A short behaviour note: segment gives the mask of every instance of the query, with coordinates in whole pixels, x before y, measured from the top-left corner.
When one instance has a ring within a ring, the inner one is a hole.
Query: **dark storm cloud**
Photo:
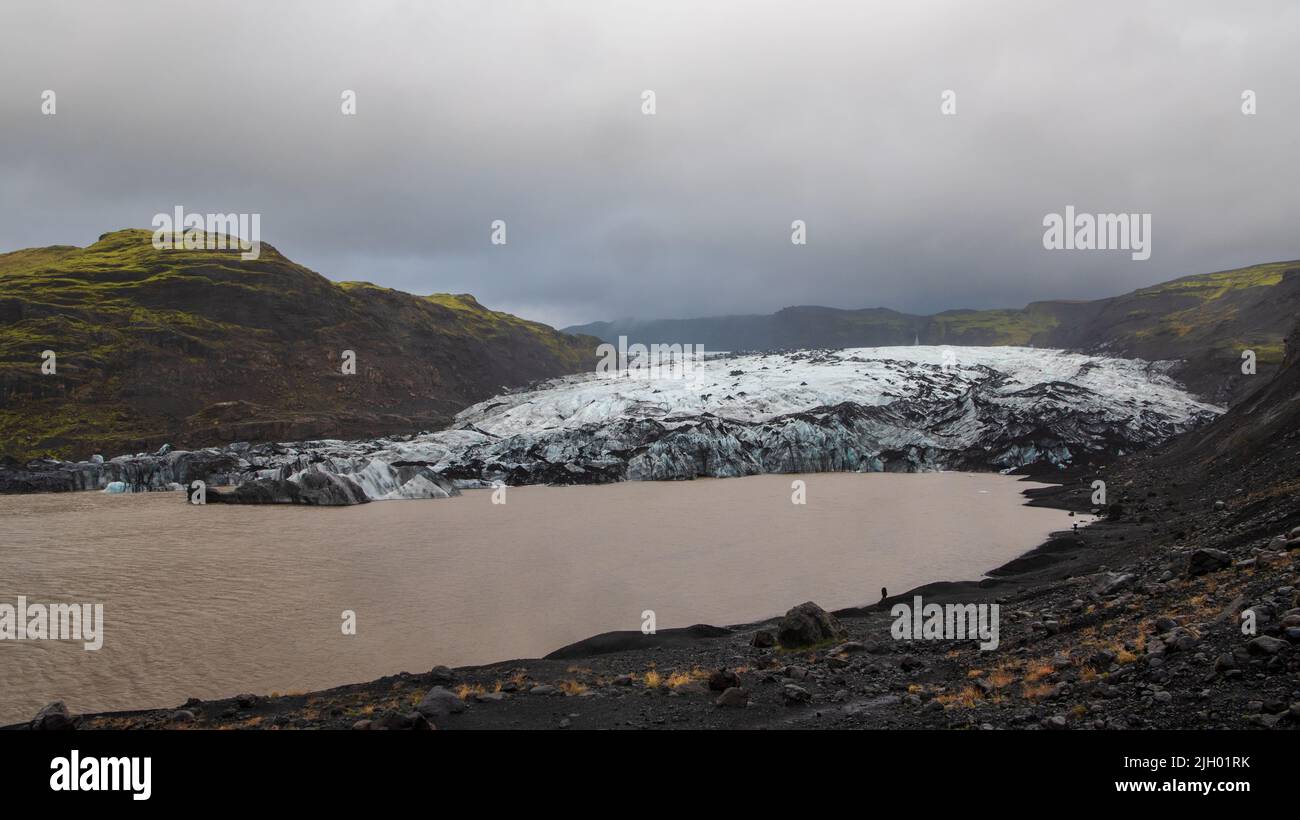
[[[260,212],[264,240],[333,279],[364,279],[414,292],[474,292],[485,304],[558,324],[624,316],[661,317],[768,311],[787,305],[886,306],[921,312],[957,307],[1017,306],[1037,298],[1103,296],[1184,274],[1300,256],[1293,220],[1299,187],[1292,143],[1300,121],[1300,85],[1291,34],[1300,27],[1300,8],[1291,3],[994,3],[504,3],[4,3],[0,27],[0,250],[47,244],[87,244],[107,229],[148,226],[154,213],[172,210]],[[1043,251],[1042,217],[1070,205],[1089,212],[1151,212],[1153,258],[1137,263],[1125,253]],[[507,220],[509,245],[488,243],[493,219]],[[808,222],[809,245],[789,244],[793,219]],[[342,90],[358,93],[358,115],[339,114]],[[957,116],[938,113],[943,89],[957,92]],[[1258,115],[1240,114],[1242,89],[1258,93]],[[640,114],[642,89],[656,91],[658,114]],[[41,116],[40,94],[57,91],[57,115]]]

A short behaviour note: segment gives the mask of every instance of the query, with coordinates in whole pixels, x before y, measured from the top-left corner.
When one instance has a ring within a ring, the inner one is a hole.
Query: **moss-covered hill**
[[[1221,403],[1233,403],[1269,379],[1282,363],[1286,339],[1300,313],[1300,261],[1263,264],[1244,268],[1185,277],[1112,298],[1083,303],[1051,302],[1030,305],[1026,310],[1053,312],[1058,322],[1052,330],[1034,339],[1036,343],[1078,348],[1149,359],[1181,359],[1184,363],[1178,375],[1195,392]],[[1241,375],[1242,351],[1248,349],[1255,351],[1259,370],[1255,376]]]
[[[1282,359],[1284,339],[1300,310],[1300,262],[1279,262],[1182,278],[1115,297],[1091,301],[1049,301],[1033,303],[1022,309],[952,310],[930,316],[910,315],[882,308],[845,310],[822,307],[791,307],[766,316],[730,316],[683,320],[596,323],[568,328],[567,332],[592,334],[610,342],[625,334],[630,341],[703,344],[712,350],[748,350],[913,344],[992,345],[1027,345],[1073,349],[1150,359],[1183,359],[1178,375],[1195,392],[1213,401],[1232,403],[1275,372]],[[1241,352],[1248,348],[1256,352],[1259,370],[1255,378],[1241,376]]]
[[[566,335],[544,325],[482,307],[472,296],[441,294],[422,297],[359,282],[335,283],[289,260],[264,242],[258,260],[245,261],[233,250],[155,250],[148,230],[125,230],[106,234],[87,248],[60,246],[0,254],[0,455],[22,459],[45,454],[71,457],[136,451],[166,442],[189,447],[240,440],[281,440],[317,436],[361,436],[442,426],[457,410],[509,386],[593,367],[596,339]],[[343,350],[356,352],[356,375],[342,373]],[[55,351],[55,374],[42,373],[43,352]]]

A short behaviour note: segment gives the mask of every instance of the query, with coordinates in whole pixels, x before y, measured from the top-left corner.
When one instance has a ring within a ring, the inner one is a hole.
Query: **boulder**
[[[76,724],[65,703],[60,700],[52,702],[41,709],[31,721],[29,725],[32,730],[48,731],[53,730],[71,730],[76,728]]]
[[[810,702],[812,697],[810,692],[802,687],[794,684],[787,684],[783,687],[782,694],[785,705],[790,706],[802,705]]]
[[[1117,653],[1108,649],[1100,649],[1091,656],[1088,660],[1088,666],[1099,671],[1107,669],[1117,661]]]
[[[377,720],[371,722],[369,728],[381,730],[430,730],[435,728],[420,712],[416,711],[402,713],[390,711],[384,714]],[[358,728],[354,723],[354,728]]]
[[[416,707],[417,712],[438,724],[444,721],[452,714],[457,714],[465,711],[466,707],[464,701],[454,693],[441,686],[433,686],[425,695]]]
[[[710,691],[724,692],[729,689],[739,687],[741,683],[739,675],[735,672],[727,669],[718,669],[711,674],[708,681],[708,687]]]
[[[1232,563],[1231,555],[1221,550],[1205,548],[1201,548],[1194,551],[1189,558],[1188,567],[1189,574],[1194,576],[1216,571],[1227,567]]]
[[[777,639],[781,645],[788,648],[796,648],[847,637],[847,631],[835,617],[813,602],[806,602],[788,610],[778,626]]]
[[[730,708],[742,708],[748,705],[749,698],[749,694],[747,690],[738,686],[725,689],[715,700],[715,705],[719,707]]]
[[[1246,644],[1249,651],[1255,654],[1268,656],[1275,655],[1285,649],[1289,648],[1289,644],[1285,641],[1271,636],[1260,636],[1253,639]]]
[[[770,648],[775,646],[776,640],[772,632],[765,630],[759,630],[754,633],[751,643],[752,646],[758,648]]]

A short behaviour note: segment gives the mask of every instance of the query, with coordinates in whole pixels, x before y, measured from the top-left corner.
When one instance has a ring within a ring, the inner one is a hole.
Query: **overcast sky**
[[[1300,3],[1158,2],[979,2],[571,2],[73,2],[4,0],[0,8],[0,251],[49,244],[90,244],[105,230],[149,226],[153,215],[181,205],[190,211],[260,213],[263,240],[333,280],[362,279],[416,293],[472,292],[486,305],[558,325],[621,317],[659,318],[770,311],[798,303],[928,312],[957,307],[1019,306],[1034,299],[1103,297],[1177,276],[1300,256],[1300,179],[1295,151],[1300,124]],[[1138,263],[1126,252],[1044,251],[1042,218],[1069,205],[1088,212],[1150,212],[1152,258]],[[505,219],[508,245],[492,246],[489,225]],[[791,245],[790,224],[807,222],[808,245]],[[344,89],[357,92],[357,115],[339,112]],[[956,116],[939,112],[944,89],[956,92]],[[1257,115],[1240,112],[1245,88],[1257,93]],[[45,89],[57,92],[55,116],[40,113]],[[656,114],[641,113],[645,89],[656,94]]]

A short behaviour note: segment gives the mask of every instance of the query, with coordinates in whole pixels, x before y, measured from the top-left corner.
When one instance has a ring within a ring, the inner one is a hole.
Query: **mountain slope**
[[[600,322],[566,328],[565,332],[589,334],[614,343],[621,334],[631,342],[701,344],[712,350],[768,350],[920,344],[937,345],[1015,345],[1060,348],[1151,360],[1176,359],[1185,361],[1174,374],[1200,396],[1217,403],[1230,403],[1244,396],[1257,382],[1240,376],[1241,350],[1256,350],[1259,377],[1273,374],[1282,360],[1282,340],[1300,310],[1300,262],[1279,262],[1220,272],[1185,277],[1111,298],[1089,301],[1043,301],[1016,310],[952,310],[926,317],[880,308],[849,310],[808,306],[787,308],[767,316],[727,316],[696,319]]]
[[[416,296],[360,282],[335,283],[293,262],[263,242],[259,260],[243,261],[236,250],[154,250],[148,230],[125,230],[106,234],[87,248],[60,246],[0,254],[0,455],[22,459],[43,454],[80,456],[151,449],[164,441],[183,446],[332,435],[359,436],[439,427],[465,406],[514,385],[592,368],[595,342],[480,306],[470,295]],[[41,369],[45,349],[55,351],[56,372],[46,376]],[[342,374],[344,350],[356,352],[355,376]]]

